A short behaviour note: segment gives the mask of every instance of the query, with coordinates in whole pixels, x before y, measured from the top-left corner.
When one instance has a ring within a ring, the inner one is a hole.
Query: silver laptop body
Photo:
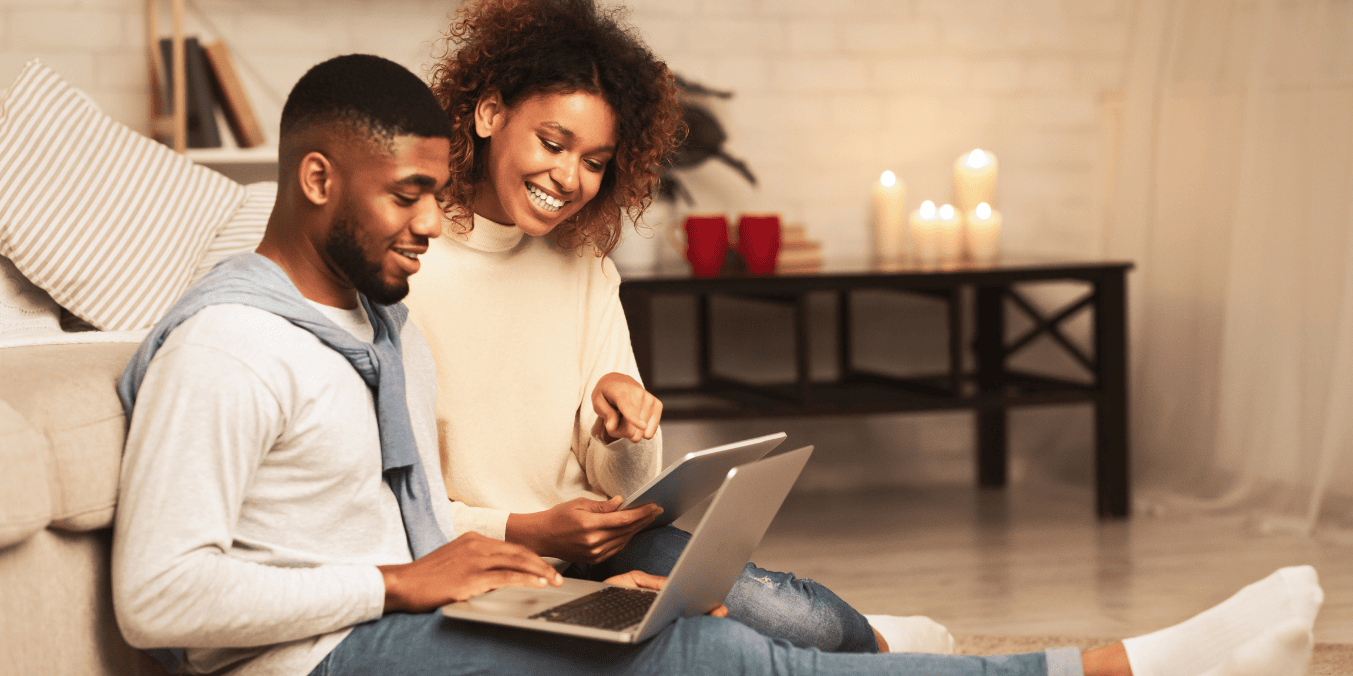
[[[702,615],[723,601],[763,536],[814,448],[809,446],[728,470],[723,482],[667,580],[640,621],[619,629],[603,629],[530,617],[543,611],[615,585],[566,578],[562,587],[541,589],[506,587],[441,607],[444,616],[620,643],[640,643],[679,618]]]
[[[670,524],[687,511],[701,503],[719,488],[730,469],[761,459],[781,444],[787,436],[781,432],[689,453],[671,464],[651,480],[631,493],[618,509],[623,510],[649,503],[656,503],[665,510],[647,527],[654,528]]]

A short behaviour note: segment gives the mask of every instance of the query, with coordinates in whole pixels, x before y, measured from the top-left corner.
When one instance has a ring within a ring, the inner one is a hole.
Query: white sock
[[[1292,620],[1310,630],[1323,598],[1315,570],[1309,566],[1282,568],[1264,579],[1247,586],[1222,603],[1181,623],[1153,633],[1123,641],[1134,676],[1197,676],[1221,664],[1242,646],[1265,635],[1270,630]]]
[[[871,626],[883,637],[892,653],[925,653],[949,655],[954,653],[954,639],[946,628],[927,617],[918,616],[864,615]]]
[[[1203,676],[1304,676],[1310,663],[1314,643],[1311,628],[1300,619],[1291,619],[1279,625],[1260,637],[1244,644],[1231,654],[1224,663],[1206,672]]]

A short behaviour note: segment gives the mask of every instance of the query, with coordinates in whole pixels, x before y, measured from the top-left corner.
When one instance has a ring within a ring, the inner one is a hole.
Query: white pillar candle
[[[939,255],[937,234],[938,220],[937,209],[932,201],[925,200],[917,210],[912,212],[910,216],[910,226],[912,237],[913,252],[917,261],[923,264],[933,264],[938,262]]]
[[[873,188],[874,226],[874,243],[876,256],[882,260],[894,260],[906,257],[905,195],[906,191],[905,183],[896,177],[892,171],[885,171]]]
[[[966,226],[966,247],[968,257],[975,262],[986,263],[993,262],[999,255],[999,246],[1002,218],[1000,213],[992,209],[988,203],[982,202],[968,215]]]
[[[993,204],[997,173],[997,158],[992,154],[978,148],[957,158],[954,165],[954,180],[956,204],[961,214],[966,214],[982,202]]]
[[[963,244],[963,238],[962,217],[952,205],[946,204],[938,208],[936,226],[936,246],[939,262],[945,264],[958,262],[962,258]]]

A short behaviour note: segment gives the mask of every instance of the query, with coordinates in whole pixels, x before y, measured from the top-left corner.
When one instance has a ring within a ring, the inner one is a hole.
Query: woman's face
[[[474,212],[496,222],[516,225],[528,234],[538,236],[548,234],[560,223],[572,216],[596,196],[616,145],[615,118],[611,107],[599,96],[583,92],[543,94],[526,99],[509,110],[495,93],[486,95],[476,108],[476,132],[488,139],[487,182],[477,191]]]

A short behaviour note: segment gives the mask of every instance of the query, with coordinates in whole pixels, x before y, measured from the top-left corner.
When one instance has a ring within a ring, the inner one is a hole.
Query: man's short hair
[[[282,112],[280,132],[283,139],[302,128],[337,122],[347,127],[349,132],[365,137],[389,152],[396,136],[411,135],[432,138],[450,138],[451,130],[446,115],[426,84],[402,65],[381,57],[362,54],[351,54],[330,59],[311,68],[295,85],[289,95]]]

